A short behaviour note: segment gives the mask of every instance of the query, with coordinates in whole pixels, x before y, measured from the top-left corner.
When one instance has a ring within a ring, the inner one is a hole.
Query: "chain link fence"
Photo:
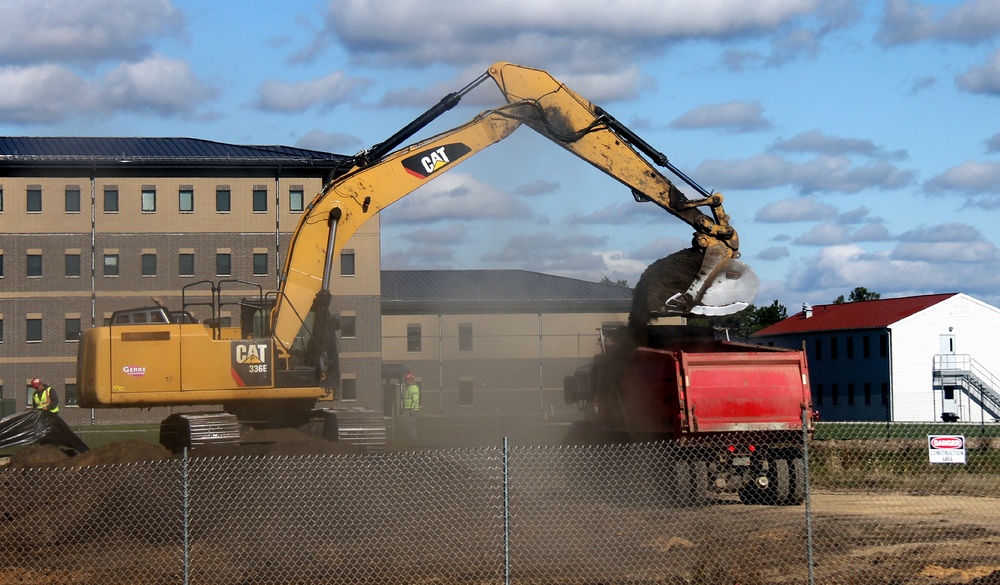
[[[530,584],[597,583],[730,584],[801,583],[844,584],[881,583],[936,584],[1000,583],[1000,444],[993,426],[964,440],[964,463],[931,463],[931,456],[959,458],[955,442],[940,442],[944,454],[932,453],[929,436],[962,437],[963,426],[892,426],[887,438],[884,425],[842,425],[820,424],[811,442],[777,448],[768,434],[737,433],[694,444],[654,443],[581,446],[448,449],[365,455],[191,457],[118,465],[9,468],[0,474],[0,583],[264,584],[367,583],[507,583]]]

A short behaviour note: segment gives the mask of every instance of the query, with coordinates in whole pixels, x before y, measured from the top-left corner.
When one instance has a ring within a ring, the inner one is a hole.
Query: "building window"
[[[833,383],[831,389],[831,400],[833,405],[839,405],[839,386],[837,383]]]
[[[880,343],[880,358],[886,358],[888,354],[888,339],[886,334],[881,334],[879,339]]]
[[[849,335],[846,339],[846,359],[854,359],[854,337]]]
[[[834,337],[830,339],[830,360],[838,360],[838,339]]]
[[[341,315],[341,334],[342,338],[356,338],[356,317],[352,315]]]
[[[216,256],[216,276],[231,276],[231,254],[227,253],[218,253]]]
[[[216,208],[217,212],[231,212],[231,190],[227,187],[218,187],[216,191]]]
[[[474,403],[473,389],[474,385],[473,381],[468,379],[459,380],[459,406],[472,406]]]
[[[4,212],[3,211],[3,189],[1,185],[0,187],[0,213]]]
[[[884,407],[888,405],[888,385],[886,382],[882,382],[880,387],[881,393],[881,403]]]
[[[4,273],[4,255],[1,251],[0,254],[0,277],[3,277]]]
[[[341,400],[357,400],[357,382],[355,378],[341,378]]]
[[[863,358],[870,358],[870,336],[866,335],[862,337],[862,342]]]
[[[871,383],[866,382],[863,387],[864,397],[864,405],[871,405]]]
[[[0,342],[4,341],[3,340],[3,329],[4,331],[3,324],[3,319],[4,318],[0,317]]]
[[[302,212],[304,209],[304,190],[300,187],[291,187],[289,194],[289,212]]]
[[[77,277],[81,276],[81,255],[77,253],[67,253],[65,256],[65,277]]]
[[[855,392],[854,383],[847,383],[847,395],[848,405],[854,405],[855,401],[854,400],[854,396]]]
[[[189,187],[183,187],[179,189],[178,198],[179,203],[178,206],[179,212],[184,213],[191,213],[194,211],[193,204],[193,189]]]
[[[119,195],[117,187],[105,187],[104,192],[103,211],[106,213],[117,213],[119,210]]]
[[[119,254],[105,254],[103,263],[104,267],[103,276],[119,276]]]
[[[341,252],[341,276],[355,276],[355,254],[353,250],[346,250]]]
[[[42,254],[27,254],[27,277],[42,277]]]
[[[81,333],[81,318],[66,318],[65,323],[65,341],[78,341]]]
[[[149,187],[143,187],[141,194],[141,208],[143,213],[151,213],[156,211],[156,192],[155,188]]]
[[[75,186],[67,186],[65,192],[65,212],[70,213],[78,213],[81,211],[80,202],[81,193],[79,187]]]
[[[822,340],[818,338],[814,340],[814,358],[818,361],[822,360]]]
[[[817,406],[823,405],[823,384],[816,384],[815,389],[815,402]]]
[[[179,276],[194,276],[194,262],[195,258],[193,253],[181,253],[179,256],[179,270],[178,272]]]
[[[141,256],[141,272],[142,276],[155,276],[157,272],[157,257],[155,253],[143,253]]]
[[[32,213],[40,213],[42,210],[42,191],[40,187],[30,186],[27,190],[27,212]]]
[[[464,324],[459,324],[458,331],[458,347],[459,351],[473,351],[473,326],[469,323]]]
[[[29,342],[42,342],[42,319],[38,318],[28,318],[26,322],[26,340]]]
[[[77,406],[78,402],[77,389],[77,383],[66,383],[64,386],[65,392],[64,390],[65,397],[64,404],[67,406]]]
[[[422,352],[422,345],[421,324],[407,324],[407,352]]]
[[[253,272],[254,276],[268,276],[268,253],[253,253]]]
[[[258,187],[254,187],[252,194],[252,200],[253,212],[257,213],[266,212],[268,208],[267,203],[267,198],[268,194],[266,188]]]

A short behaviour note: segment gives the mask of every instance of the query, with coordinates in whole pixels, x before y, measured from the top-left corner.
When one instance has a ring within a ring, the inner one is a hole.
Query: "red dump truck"
[[[567,403],[579,402],[586,412],[586,420],[575,424],[567,438],[567,443],[588,444],[670,441],[670,469],[660,470],[675,480],[675,492],[694,501],[705,500],[711,493],[736,492],[746,504],[797,505],[804,500],[803,440],[812,432],[813,416],[805,352],[766,347],[717,339],[713,329],[682,326],[649,326],[639,338],[627,327],[601,336],[602,352],[588,365],[565,379],[564,390]],[[803,434],[803,412],[808,426]]]

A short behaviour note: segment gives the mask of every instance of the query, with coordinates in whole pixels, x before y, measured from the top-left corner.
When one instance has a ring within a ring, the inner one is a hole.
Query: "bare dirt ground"
[[[620,498],[613,481],[608,486],[617,495],[598,499],[578,499],[563,483],[540,476],[512,489],[514,582],[535,585],[570,583],[729,584],[808,583],[806,506],[746,507],[724,496],[701,508],[678,508]],[[173,454],[157,445],[124,441],[71,457],[53,447],[31,447],[16,453],[0,476],[0,583],[183,583],[172,515],[146,507],[139,495],[164,479],[128,464],[174,458]],[[962,496],[916,496],[893,493],[836,493],[819,491],[810,496],[815,582],[821,584],[1000,585],[1000,499]],[[304,553],[293,545],[286,551],[269,548],[244,557],[222,548],[231,517],[220,511],[215,569],[201,564],[191,583],[306,583],[345,582],[496,583],[477,574],[463,577],[455,565],[474,560],[476,538],[492,544],[492,536],[460,532],[479,529],[474,521],[456,529],[453,519],[463,505],[462,487],[478,481],[457,456],[453,475],[443,486],[450,490],[434,500],[434,507],[443,511],[441,530],[458,531],[460,541],[442,566],[433,550],[405,548],[402,555],[395,555],[390,537],[375,544],[387,558],[425,554],[428,558],[405,568],[410,573],[382,579],[382,573],[316,573],[307,579],[290,575],[315,559],[295,557]],[[242,447],[216,447],[193,456],[352,454],[351,447],[284,433],[259,435]],[[109,486],[96,495],[82,487],[75,493],[48,494],[46,474],[32,471],[41,468],[79,469],[109,465]],[[322,527],[338,560],[357,554],[356,566],[365,568],[372,545],[353,541],[366,530],[363,524],[350,528]],[[387,517],[398,529],[401,544],[424,538],[428,546],[436,539],[435,529]],[[218,485],[220,499],[246,496],[231,485]],[[324,499],[341,484],[316,484]],[[273,537],[251,533],[242,536],[259,545]],[[415,458],[395,470],[415,470],[425,460]],[[381,510],[368,503],[362,519],[376,518]],[[397,488],[377,483],[371,487],[374,495]],[[287,563],[288,576],[273,572],[275,562]],[[288,518],[289,535],[300,528],[295,518]],[[405,448],[392,445],[389,457],[407,453]],[[194,550],[210,544],[196,542]],[[151,528],[142,524],[148,514]]]

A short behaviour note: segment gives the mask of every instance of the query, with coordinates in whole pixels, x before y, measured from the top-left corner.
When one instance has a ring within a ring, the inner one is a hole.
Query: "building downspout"
[[[443,414],[443,396],[444,392],[443,387],[443,314],[438,314],[438,353],[439,357],[438,360],[439,396],[439,414]]]
[[[284,264],[281,259],[280,238],[280,186],[281,182],[280,178],[281,168],[279,167],[274,180],[275,188],[275,196],[274,200],[275,210],[275,258],[274,262],[275,270],[275,290],[279,290],[280,286],[280,276],[281,268]]]
[[[544,414],[544,407],[543,360],[543,316],[540,311],[538,314],[538,372],[539,394],[539,412]]]
[[[894,404],[893,396],[895,391],[893,380],[893,374],[894,370],[893,363],[892,338],[892,333],[891,328],[886,328],[887,342],[887,361],[888,365],[889,391],[887,395],[887,410],[889,417],[887,424],[895,421]]]

